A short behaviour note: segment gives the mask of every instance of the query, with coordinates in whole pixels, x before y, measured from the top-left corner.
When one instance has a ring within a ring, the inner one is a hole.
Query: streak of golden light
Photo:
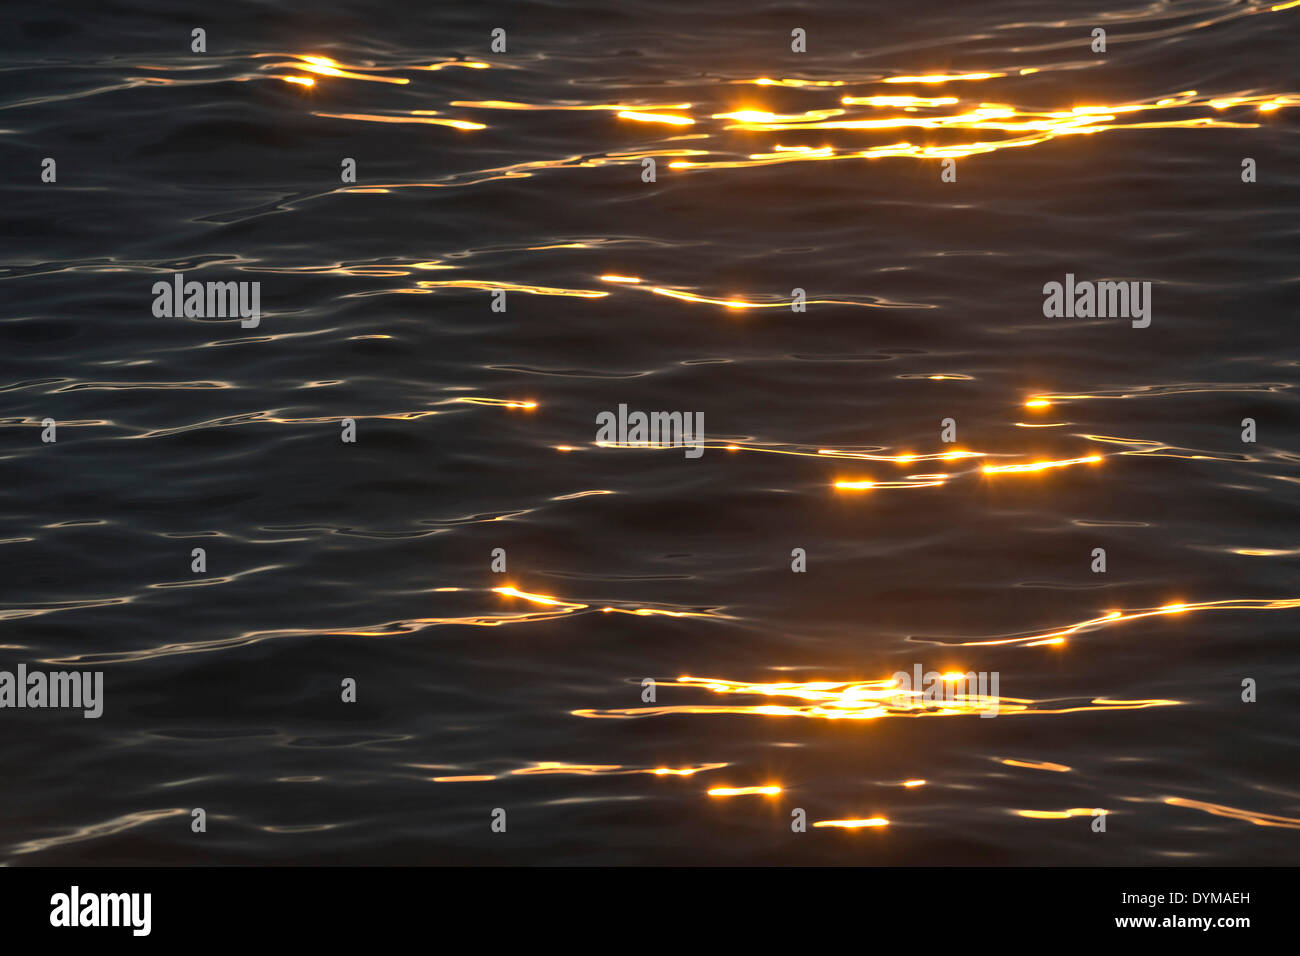
[[[583,104],[561,103],[528,103],[496,100],[474,101],[455,100],[448,104],[455,107],[511,111],[570,111],[613,112],[620,113],[625,111],[650,112],[661,110],[686,110],[692,107],[691,103],[651,104]]]
[[[564,296],[580,298],[596,298],[607,297],[611,293],[604,291],[561,288],[497,281],[496,280],[421,280],[416,285],[421,289],[454,288],[463,288],[489,291],[497,289],[546,296]]]
[[[697,773],[724,768],[728,763],[710,763],[692,767],[680,768],[630,768],[620,765],[573,764],[558,761],[541,761],[530,766],[509,771],[511,775],[580,775],[584,776],[607,775],[636,775],[641,774],[663,776],[691,776]]]
[[[879,107],[898,107],[903,108],[910,107],[925,108],[957,104],[959,100],[955,97],[949,97],[927,98],[905,95],[901,96],[867,96],[863,97],[845,96],[841,98],[841,103],[845,105],[857,105]]]
[[[493,592],[506,596],[518,598],[543,605],[563,607],[567,609],[580,609],[588,607],[588,605],[562,601],[551,596],[520,591],[512,586],[492,587]]]
[[[854,829],[881,827],[889,825],[889,821],[882,817],[817,821],[813,823],[813,827],[824,827]]]
[[[1027,464],[995,466],[990,464],[983,467],[984,474],[1007,473],[1029,473],[1078,464],[1101,462],[1102,455],[1095,454],[1078,458],[1052,461],[1038,461]]]
[[[1072,769],[1068,766],[1049,762],[1022,760],[1008,758],[1004,758],[999,761],[1005,765],[1009,766],[1043,770],[1058,772],[1068,772]]]
[[[534,409],[538,407],[538,403],[534,401],[524,401],[479,397],[458,397],[449,401],[456,403],[466,403],[479,405],[526,409]]]
[[[694,125],[695,121],[691,118],[659,113],[653,113],[630,110],[623,110],[616,114],[620,118],[641,122],[667,124],[671,125],[684,126]]]
[[[408,115],[404,116],[381,114],[313,112],[313,115],[325,118],[347,119],[357,121],[397,124],[411,124],[434,125],[466,130],[480,130],[488,128],[483,124],[455,119],[437,119],[427,115]]]
[[[1079,633],[1129,621],[1150,617],[1210,610],[1286,610],[1300,607],[1300,599],[1267,600],[1263,599],[1230,599],[1195,603],[1178,603],[1156,608],[1138,609],[1128,611],[1112,610],[1099,617],[1092,618],[1052,631],[1016,636],[978,640],[951,642],[951,646],[984,646],[1010,644],[1029,646],[1052,643],[1061,643],[1067,638]]]
[[[802,703],[745,705],[662,705],[650,707],[571,711],[576,717],[622,719],[672,715],[714,715],[723,714],[784,717],[867,720],[885,717],[921,717],[972,716],[995,711],[1000,715],[1059,715],[1079,712],[1122,711],[1179,704],[1171,700],[1112,700],[1097,698],[1086,704],[1058,707],[1044,706],[1052,702],[951,691],[941,698],[929,698],[922,689],[902,689],[894,679],[848,682],[823,681],[752,683],[684,676],[674,681],[660,681],[657,686],[702,689],[721,695],[738,695],[793,699]]]
[[[1163,801],[1169,805],[1197,809],[1210,814],[1248,822],[1258,826],[1300,829],[1300,819],[1239,809],[1217,804],[1177,797],[1168,797]]]
[[[837,87],[847,85],[847,81],[839,80],[828,80],[818,81],[789,78],[790,79],[775,79],[767,77],[762,77],[757,79],[737,81],[733,82],[746,83],[762,86],[777,86],[797,88],[806,87]]]
[[[439,71],[443,69],[452,68],[487,69],[491,68],[491,64],[481,61],[455,60],[420,66],[414,66],[409,69],[425,71]]]
[[[905,83],[909,82],[926,83],[940,83],[954,81],[980,80],[1008,76],[1002,72],[977,72],[964,74],[933,74],[914,76],[906,76],[888,77],[883,80],[887,83]]]

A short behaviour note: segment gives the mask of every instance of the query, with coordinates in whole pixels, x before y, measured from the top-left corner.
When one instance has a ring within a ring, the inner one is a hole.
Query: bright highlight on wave
[[[579,298],[599,298],[609,296],[608,292],[596,290],[585,290],[522,284],[503,281],[477,280],[422,280],[417,283],[418,289],[427,290],[445,288],[473,289],[482,291],[503,290],[546,296],[563,296]]]
[[[910,130],[974,132],[999,134],[951,144],[917,144],[907,140],[863,147],[822,143],[812,146],[784,141],[740,158],[673,161],[669,168],[694,170],[729,168],[824,160],[906,157],[925,159],[964,157],[1041,144],[1061,137],[1142,129],[1255,128],[1258,116],[1300,104],[1300,95],[1245,93],[1206,97],[1190,90],[1159,98],[1109,105],[1075,105],[1064,108],[1031,107],[948,96],[938,97],[871,95],[841,95],[835,108],[811,109],[799,114],[778,114],[757,105],[710,116],[712,120],[726,122],[722,130],[797,135],[815,132],[862,134]],[[1036,71],[1023,69],[1014,74],[1000,71],[886,77],[881,82],[893,85],[910,83],[925,85],[986,80],[1025,75]],[[1226,119],[1222,114],[1229,109],[1249,110],[1253,113]],[[865,106],[870,112],[854,116],[848,111]],[[881,109],[898,110],[894,115],[879,115]]]
[[[935,642],[959,646],[1020,645],[1024,646],[1061,645],[1071,636],[1139,619],[1212,610],[1288,610],[1300,607],[1300,599],[1261,600],[1257,599],[1231,599],[1193,603],[1175,602],[1156,608],[1109,611],[1102,615],[1058,629],[1021,635],[976,640]]]
[[[533,401],[523,401],[478,397],[458,397],[450,401],[457,403],[464,403],[489,406],[495,406],[533,410],[538,407],[538,403]]]
[[[817,821],[813,823],[813,827],[828,827],[853,829],[881,827],[889,825],[889,821],[882,817],[872,817],[870,818],[833,820]]]
[[[505,596],[518,598],[532,602],[549,606],[556,606],[575,609],[587,608],[587,605],[566,602],[550,596],[520,591],[512,586],[493,587],[492,591]]]
[[[999,715],[1059,715],[1079,712],[1120,711],[1179,704],[1173,700],[1114,700],[1098,698],[1083,702],[1038,701],[973,693],[954,693],[939,699],[927,699],[922,689],[903,689],[894,679],[848,682],[791,682],[749,683],[720,679],[683,676],[674,681],[660,681],[657,686],[699,689],[725,696],[736,695],[798,701],[794,703],[667,705],[600,710],[586,709],[571,712],[580,717],[622,719],[677,715],[744,715],[768,717],[797,717],[832,720],[846,719],[867,720],[888,717],[921,717],[974,716],[995,709]]]
[[[660,767],[648,768],[638,768],[621,765],[572,764],[559,761],[543,761],[509,771],[505,774],[473,774],[430,777],[431,782],[443,783],[484,782],[497,780],[506,776],[563,775],[591,776],[636,775],[671,776],[688,777],[698,773],[725,768],[730,764],[722,762],[679,768]],[[427,765],[413,764],[416,768],[426,768]]]
[[[1057,811],[1028,810],[1024,809],[1013,811],[1016,815],[1032,819],[1066,819],[1078,816],[1108,815],[1108,811],[1098,808],[1072,808],[1067,810]]]
[[[1054,468],[1066,467],[1071,465],[1101,462],[1102,455],[1095,454],[1077,458],[1052,461],[1036,461],[1028,464],[1006,465],[997,466],[993,465],[986,465],[983,469],[984,474],[1007,473],[1021,473],[1036,472]]]
[[[1177,797],[1167,797],[1164,801],[1167,805],[1197,809],[1213,815],[1244,821],[1258,826],[1300,829],[1300,819],[1278,815],[1249,811],[1212,803]]]
[[[546,761],[510,771],[510,775],[628,775],[691,776],[697,773],[728,767],[727,763],[712,763],[683,768],[629,768],[619,765],[572,764],[555,761]]]
[[[688,117],[684,117],[668,114],[644,112],[632,110],[623,110],[617,114],[619,118],[641,122],[666,124],[670,125],[685,126],[693,125],[695,121]]]
[[[1070,772],[1072,768],[1064,765],[1049,762],[1022,760],[1008,758],[1000,759],[1001,763],[1008,766],[1043,770],[1055,772]]]

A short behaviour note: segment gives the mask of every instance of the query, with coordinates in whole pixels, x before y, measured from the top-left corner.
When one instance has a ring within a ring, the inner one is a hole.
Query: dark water
[[[183,5],[11,3],[0,42],[3,256],[1,666],[104,672],[104,713],[1,709],[0,859],[11,864],[436,863],[1270,864],[1300,861],[1297,343],[1299,11],[1257,2],[625,3]],[[998,672],[1000,716],[982,720],[969,707],[880,706],[879,679],[921,669]],[[1121,318],[1044,318],[1042,285],[1066,276],[1152,283],[1150,327]],[[706,450],[596,446],[596,415],[619,408],[703,413]],[[260,281],[262,321],[154,317],[154,282]],[[710,797],[709,789],[765,786],[781,793]],[[811,824],[871,818],[890,822],[857,830]],[[1094,458],[1038,471],[983,469]],[[790,52],[793,28],[807,29],[807,54]],[[57,182],[40,182],[42,158],[57,159]],[[192,28],[206,29],[207,53],[190,52]],[[507,52],[490,53],[492,28],[506,29]],[[344,157],[357,160],[356,184],[339,181]]]

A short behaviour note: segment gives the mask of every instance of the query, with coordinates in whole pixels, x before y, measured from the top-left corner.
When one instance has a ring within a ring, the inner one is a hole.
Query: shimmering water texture
[[[0,667],[104,672],[105,714],[1,709],[0,861],[10,865],[299,863],[606,864],[1296,864],[1300,503],[1295,331],[1300,174],[1300,3],[1230,2],[735,5],[678,1],[614,9],[577,2],[179,9],[131,1],[123,7],[17,5],[0,46],[0,137],[10,158],[3,193],[0,557]],[[155,315],[151,287],[179,272],[192,280],[260,282],[261,321]],[[1048,316],[1043,287],[1065,278],[1150,283],[1151,322]],[[645,440],[601,437],[596,416],[620,407],[704,416],[698,458]],[[40,182],[41,158],[57,158],[57,182]],[[207,52],[189,51],[192,27],[207,29]],[[207,810],[207,833],[190,830],[192,808]],[[808,52],[790,51],[793,28],[807,30]]]

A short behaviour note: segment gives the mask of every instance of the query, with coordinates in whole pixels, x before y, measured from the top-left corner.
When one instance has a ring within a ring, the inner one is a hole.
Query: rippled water
[[[117,6],[18,4],[1,41],[4,251],[1,667],[103,670],[105,715],[3,709],[0,859],[15,864],[358,862],[1188,864],[1297,863],[1298,616],[1297,223],[1300,3],[705,4],[313,5],[297,12],[258,2],[194,9],[135,1]],[[1043,284],[1065,277],[1152,282],[1152,321],[1043,317]],[[179,271],[192,281],[260,281],[262,321],[154,317],[152,285]],[[705,452],[596,444],[596,415],[619,407],[703,413]],[[903,704],[883,680],[922,669],[998,672],[998,719],[974,717],[990,700]],[[39,182],[45,156],[57,159],[57,183]],[[790,52],[793,28],[806,28],[808,53]],[[190,52],[192,28],[207,30],[207,53]],[[357,183],[339,182],[343,158],[356,159]],[[490,52],[492,28],[507,30],[507,52]]]

